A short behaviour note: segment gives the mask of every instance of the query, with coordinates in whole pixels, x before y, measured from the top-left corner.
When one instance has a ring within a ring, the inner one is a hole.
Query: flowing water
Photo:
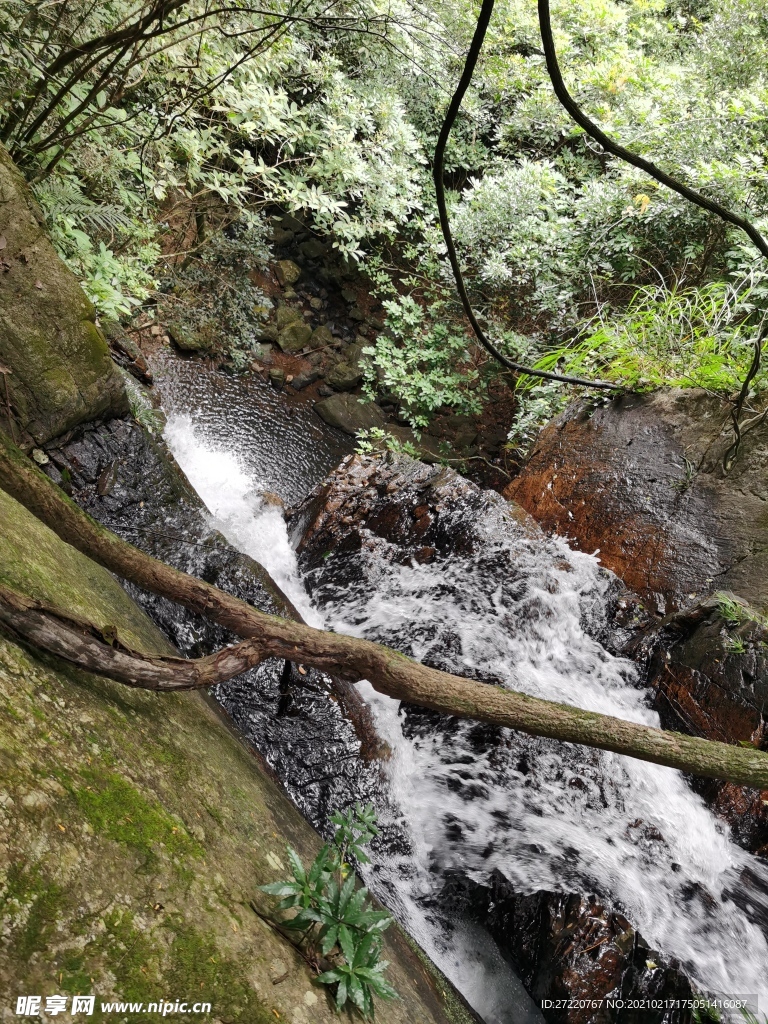
[[[392,748],[379,810],[396,841],[380,849],[368,874],[372,884],[489,1023],[518,1021],[537,1017],[522,1007],[515,982],[486,934],[463,919],[447,929],[439,888],[454,868],[482,883],[497,869],[522,893],[540,889],[592,893],[621,912],[663,953],[677,957],[702,989],[727,995],[760,995],[761,1007],[768,1010],[768,868],[733,844],[726,831],[676,771],[611,754],[500,731],[490,742],[470,722],[437,729],[399,711],[399,705],[360,683],[381,732]],[[311,623],[387,642],[430,663],[550,699],[656,726],[659,720],[645,702],[633,665],[609,654],[596,640],[605,611],[607,582],[595,558],[570,551],[562,541],[532,541],[504,512],[503,501],[491,499],[476,525],[475,553],[422,565],[395,563],[381,541],[360,554],[361,570],[355,587],[320,586],[322,611],[308,597],[279,511],[262,499],[263,492],[276,491],[291,503],[304,495],[349,449],[349,440],[319,424],[308,407],[289,411],[265,384],[223,377],[192,363],[176,363],[161,369],[161,387],[169,417],[165,438],[211,513],[214,524],[236,547],[262,562]]]

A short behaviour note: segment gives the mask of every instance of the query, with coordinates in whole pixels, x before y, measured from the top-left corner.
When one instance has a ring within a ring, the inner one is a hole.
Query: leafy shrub
[[[287,849],[293,876],[288,880],[260,886],[264,892],[280,897],[279,909],[290,914],[281,920],[282,926],[303,933],[300,941],[308,941],[314,956],[321,955],[330,961],[330,966],[316,977],[319,983],[336,986],[335,999],[338,1010],[350,1002],[367,1020],[374,1017],[374,995],[386,999],[396,998],[396,992],[383,978],[388,962],[381,960],[382,933],[394,920],[387,912],[370,909],[366,887],[356,888],[356,877],[348,859],[352,858],[360,863],[368,863],[368,858],[363,848],[378,832],[373,806],[356,804],[354,809],[332,814],[329,821],[336,826],[331,842],[324,845],[310,867],[306,870],[294,849]]]

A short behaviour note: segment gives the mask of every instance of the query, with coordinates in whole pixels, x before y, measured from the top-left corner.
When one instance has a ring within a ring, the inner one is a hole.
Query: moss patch
[[[0,896],[0,917],[14,931],[13,956],[23,964],[33,954],[45,948],[52,935],[56,920],[64,904],[62,888],[45,877],[38,866],[27,868],[18,862],[10,864]]]
[[[81,774],[86,784],[73,790],[73,796],[95,834],[131,847],[140,853],[147,866],[155,862],[158,855],[158,848],[162,848],[173,858],[180,862],[190,857],[199,858],[203,856],[202,848],[186,830],[182,822],[169,816],[159,804],[148,801],[132,784],[119,774],[83,769]]]

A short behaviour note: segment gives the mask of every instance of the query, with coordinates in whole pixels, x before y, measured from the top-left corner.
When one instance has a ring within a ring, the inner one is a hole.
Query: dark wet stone
[[[537,1003],[548,1001],[556,1005],[542,1009],[546,1020],[552,1024],[656,1024],[687,1024],[691,1021],[690,1010],[612,1009],[608,1000],[690,999],[695,995],[677,960],[666,958],[648,946],[623,915],[606,907],[596,897],[541,891],[526,895],[518,893],[500,873],[495,872],[488,885],[480,885],[458,874],[446,881],[446,894],[455,905],[463,904],[471,916],[485,924],[502,952],[518,970],[526,988]]]
[[[768,625],[733,594],[725,594],[702,601],[649,628],[627,646],[626,652],[647,665],[647,679],[654,692],[654,705],[663,727],[722,742],[751,744],[768,751]],[[693,784],[719,816],[730,823],[736,841],[752,851],[768,856],[768,793],[710,779],[693,779]]]
[[[629,395],[598,405],[582,402],[571,406],[542,431],[526,467],[503,493],[526,508],[546,530],[568,536],[579,549],[592,553],[599,548],[602,563],[611,569],[659,615],[666,614],[715,589],[728,588],[764,611],[768,600],[768,536],[766,512],[768,505],[768,420],[745,435],[735,465],[726,474],[722,460],[733,441],[729,404],[698,390],[663,390],[650,395]]]

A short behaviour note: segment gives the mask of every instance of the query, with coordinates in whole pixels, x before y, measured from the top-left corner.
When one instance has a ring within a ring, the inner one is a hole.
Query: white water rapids
[[[768,1009],[768,947],[765,936],[728,894],[742,886],[741,873],[748,868],[768,893],[768,869],[731,842],[726,830],[674,770],[615,755],[510,735],[507,743],[479,750],[469,745],[470,722],[451,730],[405,731],[397,704],[362,682],[361,689],[394,753],[386,768],[391,803],[386,810],[409,837],[410,851],[376,866],[372,879],[413,933],[488,1021],[506,1024],[512,1019],[489,979],[496,973],[495,954],[467,925],[455,931],[448,942],[423,908],[440,874],[456,865],[480,880],[497,867],[520,893],[544,889],[593,893],[622,911],[654,947],[677,958],[704,991],[734,996],[759,995],[761,1008]],[[584,621],[600,617],[606,584],[596,559],[570,551],[563,541],[533,542],[505,528],[502,513],[477,526],[486,534],[482,560],[468,556],[426,565],[399,565],[371,555],[363,590],[336,594],[321,614],[313,607],[300,578],[280,512],[259,497],[276,482],[264,479],[233,431],[226,438],[187,413],[171,415],[165,435],[174,455],[212,514],[212,523],[236,547],[261,562],[311,623],[374,639],[407,637],[410,653],[419,658],[439,650],[441,661],[465,674],[502,679],[509,686],[537,696],[652,725],[659,724],[636,685],[633,665],[609,655],[587,632]],[[489,558],[512,569],[508,587],[502,573],[490,587],[484,568]]]

